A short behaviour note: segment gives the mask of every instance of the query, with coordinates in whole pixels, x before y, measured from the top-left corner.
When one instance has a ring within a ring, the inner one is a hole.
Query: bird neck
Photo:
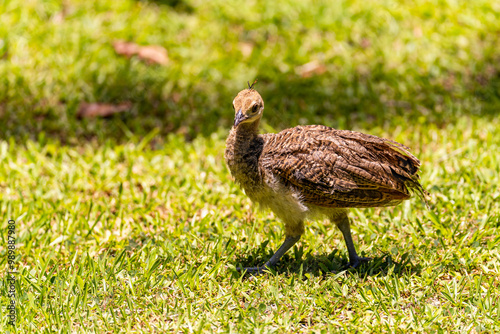
[[[258,135],[258,126],[259,120],[251,123],[242,123],[237,126],[232,128],[226,143],[225,160],[232,174],[245,190],[249,194],[257,189],[261,181],[261,175],[259,171],[259,161],[264,145],[264,141],[263,137]]]
[[[250,144],[258,135],[258,130],[260,119],[250,123],[243,123],[239,125],[235,128],[233,127],[232,131],[234,133],[235,141],[236,146],[242,148]]]
[[[243,123],[236,127],[235,131],[236,137],[236,141],[250,141],[259,135],[259,127],[260,119],[259,119],[254,122],[248,123]]]
[[[235,168],[234,164],[243,163],[246,165],[250,163],[246,160],[251,152],[257,150],[256,154],[260,155],[262,145],[260,137],[258,134],[258,126],[259,120],[251,123],[242,123],[237,126],[232,128],[226,142],[225,158],[231,169]]]

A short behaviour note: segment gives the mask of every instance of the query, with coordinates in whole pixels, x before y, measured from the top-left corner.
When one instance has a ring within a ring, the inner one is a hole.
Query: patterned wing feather
[[[423,198],[425,193],[419,182],[418,174],[420,162],[409,152],[408,148],[396,142],[357,132],[333,129],[325,126],[300,126],[274,134],[265,135],[265,145],[260,159],[265,171],[270,171],[273,175],[299,192],[303,202],[326,207],[367,207],[395,205],[411,196],[410,190],[416,190]]]

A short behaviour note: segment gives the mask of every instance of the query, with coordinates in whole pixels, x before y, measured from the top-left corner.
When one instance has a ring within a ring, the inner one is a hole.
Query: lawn
[[[0,331],[25,333],[42,332],[256,332],[495,332],[500,330],[500,134],[500,4],[493,1],[276,1],[98,1],[4,1],[0,3],[0,212],[2,228],[0,247]],[[319,124],[365,132],[405,143],[422,162],[422,184],[431,194],[428,208],[417,197],[394,208],[352,209],[353,235],[360,254],[374,259],[356,270],[342,271],[348,257],[341,233],[327,221],[310,221],[299,244],[286,254],[275,270],[257,277],[241,276],[234,267],[263,264],[285,238],[280,224],[270,212],[258,212],[232,180],[223,160],[226,136],[233,121],[232,98],[253,79],[266,104],[263,131],[272,132],[300,124]],[[128,58],[116,53],[112,43],[118,40],[163,47],[169,52],[166,65],[149,64],[136,56]],[[15,327],[9,326],[8,229],[10,218],[15,222],[15,298],[17,314]],[[83,103],[129,103],[130,109],[109,118],[76,118],[79,106]]]

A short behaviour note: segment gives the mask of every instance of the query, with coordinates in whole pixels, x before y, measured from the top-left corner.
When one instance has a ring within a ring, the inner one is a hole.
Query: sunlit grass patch
[[[164,140],[157,136],[150,137],[149,141],[99,145],[91,143],[76,147],[63,146],[56,142],[29,142],[24,146],[0,144],[1,160],[2,216],[15,218],[19,231],[17,242],[19,267],[18,295],[19,329],[31,330],[49,328],[98,331],[151,330],[252,331],[258,329],[297,332],[317,329],[379,331],[402,330],[406,331],[472,329],[489,331],[498,328],[499,240],[497,231],[500,216],[498,180],[500,160],[487,150],[498,151],[500,141],[495,124],[461,119],[452,129],[431,129],[417,138],[423,145],[419,155],[423,164],[423,183],[432,195],[429,211],[416,199],[394,208],[353,210],[353,232],[361,253],[375,259],[358,270],[341,272],[348,258],[341,235],[329,222],[308,222],[306,233],[300,243],[285,256],[273,273],[251,278],[243,277],[234,270],[234,266],[261,264],[279,245],[284,237],[280,225],[270,213],[252,212],[251,204],[230,179],[222,162],[225,133],[219,132],[208,138],[187,142],[179,136],[171,136]],[[7,300],[4,280],[2,300]]]

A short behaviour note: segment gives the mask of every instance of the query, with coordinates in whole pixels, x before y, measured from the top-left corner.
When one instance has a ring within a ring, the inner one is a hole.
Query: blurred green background
[[[400,124],[405,121],[440,124],[450,122],[458,115],[493,117],[498,113],[500,96],[500,4],[496,1],[280,1],[276,2],[260,1],[46,1],[30,0],[22,2],[5,0],[0,3],[0,117],[4,137],[34,138],[41,133],[64,141],[83,138],[122,138],[127,129],[140,136],[158,127],[164,133],[181,131],[191,138],[231,126],[232,115],[231,101],[238,91],[246,87],[247,81],[259,80],[257,87],[266,102],[266,122],[276,129],[306,123],[323,123],[334,127],[353,128]],[[164,66],[147,64],[134,57],[128,59],[115,53],[112,45],[118,39],[145,45],[160,45],[168,51],[169,62]],[[117,102],[132,101],[132,110],[110,120],[74,121],[80,102]],[[308,74],[306,63],[313,67]]]

